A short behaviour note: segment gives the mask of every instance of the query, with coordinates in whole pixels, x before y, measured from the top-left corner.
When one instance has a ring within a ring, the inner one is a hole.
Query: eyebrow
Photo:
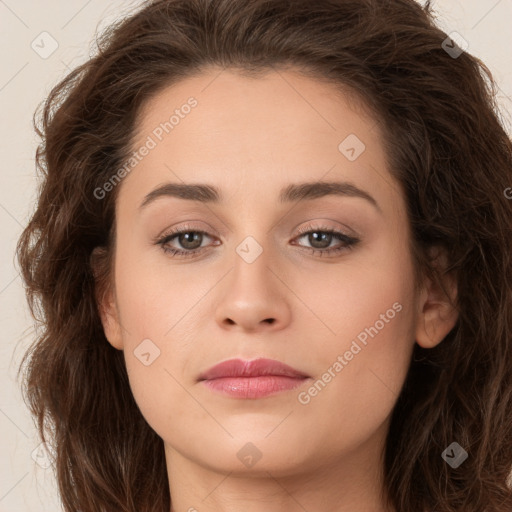
[[[311,200],[328,196],[336,196],[359,197],[365,199],[370,203],[382,214],[382,210],[376,200],[367,192],[359,188],[351,182],[327,181],[318,181],[295,184],[290,184],[282,189],[279,196],[279,202],[283,203],[304,200]],[[140,205],[138,210],[142,209],[152,202],[159,198],[166,197],[174,197],[182,199],[217,204],[222,202],[222,193],[216,187],[206,184],[196,184],[174,183],[169,182],[156,188],[147,194]]]

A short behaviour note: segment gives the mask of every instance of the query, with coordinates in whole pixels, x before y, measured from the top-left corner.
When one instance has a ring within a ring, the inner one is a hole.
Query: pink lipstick
[[[294,389],[303,384],[310,376],[287,365],[278,361],[264,358],[260,358],[249,361],[238,359],[228,360],[214,366],[200,375],[198,380],[211,390],[236,398],[249,399],[257,399]]]

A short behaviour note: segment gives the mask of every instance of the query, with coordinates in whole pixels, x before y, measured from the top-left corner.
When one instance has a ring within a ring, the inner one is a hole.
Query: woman
[[[422,8],[412,0],[251,0],[156,0],[104,32],[97,55],[71,73],[49,94],[38,131],[43,140],[36,158],[44,177],[36,209],[19,242],[18,254],[31,310],[44,329],[25,358],[24,391],[43,438],[53,447],[60,493],[65,511],[281,511],[506,512],[512,508],[512,330],[511,205],[505,194],[512,181],[512,146],[495,110],[493,78],[483,63],[460,48],[435,25],[429,4]]]

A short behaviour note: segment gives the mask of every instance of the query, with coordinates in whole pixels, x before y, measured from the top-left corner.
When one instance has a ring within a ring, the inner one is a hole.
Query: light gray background
[[[38,465],[32,455],[40,443],[32,420],[22,400],[15,378],[21,357],[34,335],[21,281],[14,263],[15,243],[33,208],[37,184],[34,172],[34,155],[38,139],[32,129],[32,115],[37,105],[49,92],[52,86],[70,70],[87,58],[96,31],[118,18],[120,14],[141,5],[139,1],[71,0],[0,0],[1,65],[0,70],[0,111],[2,117],[0,139],[0,217],[1,241],[0,264],[0,390],[0,512],[54,512],[62,509],[57,498],[52,468],[45,469],[44,458],[38,458]],[[511,135],[512,89],[512,32],[510,28],[512,17],[512,0],[438,0],[433,3],[439,16],[438,23],[448,34],[457,30],[469,44],[467,51],[481,58],[493,72],[500,88],[499,101],[504,111],[504,124]],[[39,36],[45,30],[57,41],[58,47],[52,55],[44,59],[30,47],[34,39],[41,52],[51,49],[49,36]]]

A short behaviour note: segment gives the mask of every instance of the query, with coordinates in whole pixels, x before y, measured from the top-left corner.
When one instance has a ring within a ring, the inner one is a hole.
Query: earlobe
[[[105,335],[109,343],[115,348],[119,350],[123,350],[123,344],[120,325],[115,297],[109,274],[108,255],[105,247],[97,247],[91,252],[90,263],[95,282],[95,298],[99,314]]]
[[[425,283],[418,306],[418,316],[416,326],[416,341],[422,348],[432,348],[439,344],[454,327],[458,319],[458,311],[455,305],[457,298],[457,284],[454,276],[445,272],[447,261],[445,253],[436,250],[433,264],[437,269],[439,273],[441,283],[439,284],[425,277]]]
[[[105,336],[110,344],[115,348],[122,351],[124,347],[121,334],[120,323],[118,317],[117,307],[113,297],[113,293],[109,290],[105,295],[103,300],[98,305],[101,320]]]

